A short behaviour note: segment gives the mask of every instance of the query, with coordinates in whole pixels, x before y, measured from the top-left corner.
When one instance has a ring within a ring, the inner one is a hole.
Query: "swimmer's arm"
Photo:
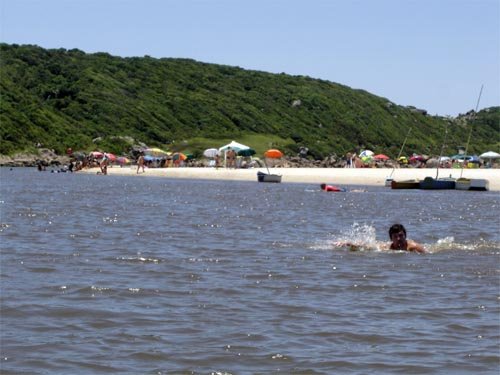
[[[334,243],[334,246],[339,247],[349,247],[351,251],[359,250],[361,247],[361,245],[359,244],[352,243],[350,242],[338,241]]]
[[[408,241],[408,248],[407,246],[408,251],[414,251],[420,253],[426,253],[426,251],[424,247],[420,244],[413,241]]]

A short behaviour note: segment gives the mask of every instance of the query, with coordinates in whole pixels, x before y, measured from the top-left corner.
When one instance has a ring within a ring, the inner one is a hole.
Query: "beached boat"
[[[257,174],[258,182],[263,182],[280,183],[282,178],[282,176],[280,175],[261,172],[259,171]]]
[[[462,162],[462,166],[460,176],[457,180],[455,185],[455,189],[460,190],[466,190],[485,191],[489,190],[489,181],[485,179],[478,179],[466,178],[462,177],[463,172],[464,168],[467,158],[467,152],[469,144],[471,139],[472,131],[472,126],[470,126],[469,134],[464,154],[464,161]],[[483,88],[482,85],[480,91],[479,96],[474,113],[474,117],[477,112]],[[469,158],[472,160],[473,157]]]
[[[438,190],[455,189],[455,187],[456,179],[452,178],[439,178],[427,177],[422,181],[420,181],[419,186],[420,189],[429,190]]]
[[[460,178],[456,180],[455,189],[458,190],[462,190],[483,191],[488,191],[489,189],[489,181],[486,179],[476,179],[464,178]]]
[[[391,180],[391,184],[390,182],[391,189],[418,189],[420,185],[420,181],[418,180],[400,180],[402,181]]]
[[[390,187],[393,189],[398,189],[417,188],[415,187],[403,187],[406,184],[399,184],[403,181],[399,182],[395,182],[394,187],[393,186],[394,179],[392,177],[394,173],[395,169],[395,165],[394,165],[390,174],[386,179],[385,181],[385,185],[386,187]],[[401,156],[405,145],[408,138],[411,132],[412,128],[413,127],[410,127],[400,150],[396,159],[396,162],[399,162],[401,160]],[[399,186],[403,186],[401,187],[397,187]]]

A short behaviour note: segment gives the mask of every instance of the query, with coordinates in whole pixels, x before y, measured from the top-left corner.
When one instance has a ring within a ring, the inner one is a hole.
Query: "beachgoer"
[[[107,154],[105,153],[104,152],[102,161],[100,162],[100,166],[102,174],[107,175],[107,171],[108,161],[109,159]]]
[[[229,147],[228,146],[228,150],[226,152],[226,168],[235,168],[235,162],[236,154],[234,150]]]
[[[389,250],[398,250],[415,251],[421,253],[425,253],[424,247],[420,244],[406,238],[406,231],[405,227],[401,224],[395,224],[390,227],[389,232],[389,236],[391,240],[391,244],[389,246]]]
[[[145,153],[141,152],[139,157],[137,161],[137,169],[136,173],[139,174],[139,171],[142,166],[142,168],[143,174],[145,171],[145,163],[144,154]]]
[[[220,157],[219,153],[216,153],[215,158],[215,167],[217,170],[220,166]]]
[[[342,188],[337,187],[337,186],[328,185],[324,183],[320,184],[320,186],[323,191],[332,192],[345,192],[346,190]]]

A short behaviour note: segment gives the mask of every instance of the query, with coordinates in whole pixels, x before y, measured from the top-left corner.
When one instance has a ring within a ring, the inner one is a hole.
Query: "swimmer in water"
[[[328,185],[324,183],[323,182],[320,186],[321,190],[329,192],[366,192],[366,190],[364,189],[357,189],[347,190],[347,189],[331,185]]]
[[[389,250],[397,250],[414,251],[420,253],[426,253],[425,248],[420,244],[414,241],[406,239],[406,231],[405,227],[401,224],[395,224],[390,227],[389,232],[389,236],[391,240],[391,244],[389,246]]]
[[[345,192],[346,190],[342,188],[340,188],[336,186],[328,185],[324,183],[323,182],[320,186],[321,190],[329,192]]]
[[[391,244],[383,244],[379,247],[383,250],[400,250],[416,252],[421,253],[426,253],[425,248],[420,244],[414,241],[410,240],[406,238],[406,231],[405,227],[401,224],[395,224],[390,227],[389,232],[389,236],[391,240]],[[345,246],[349,247],[351,251],[355,251],[360,249],[362,245],[349,242],[344,242],[340,241],[335,243],[335,246],[341,247]]]

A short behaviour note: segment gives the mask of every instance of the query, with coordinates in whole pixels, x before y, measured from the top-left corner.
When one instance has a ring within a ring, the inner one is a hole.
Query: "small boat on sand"
[[[456,179],[452,178],[440,178],[426,177],[424,180],[419,183],[419,187],[420,189],[429,190],[438,190],[455,189],[455,185]]]
[[[488,191],[489,189],[489,181],[486,179],[478,179],[464,178],[460,178],[456,180],[455,189],[458,190],[462,190],[483,191]]]
[[[257,174],[258,182],[262,182],[279,183],[281,182],[282,176],[277,174],[274,174],[266,173],[259,171]]]
[[[419,189],[420,185],[420,181],[418,180],[400,180],[402,181],[391,180],[391,189]]]

